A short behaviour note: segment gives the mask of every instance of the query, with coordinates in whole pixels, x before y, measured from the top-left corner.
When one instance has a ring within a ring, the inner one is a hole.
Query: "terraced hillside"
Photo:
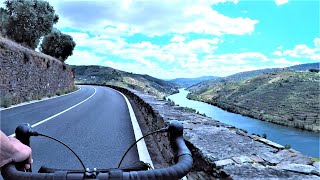
[[[203,101],[220,107],[229,111],[267,121],[279,124],[315,131],[320,131],[320,74],[318,73],[305,71],[301,72],[287,70],[268,73],[238,82],[222,82],[218,83],[213,87],[205,92],[189,94],[187,98]]]
[[[237,82],[263,74],[281,70],[282,70],[305,71],[311,69],[319,69],[320,63],[310,63],[306,64],[302,64],[288,67],[284,68],[271,68],[256,70],[249,71],[237,73],[232,75],[215,79],[207,80],[209,81],[204,81],[189,88],[187,89],[195,93],[200,94],[212,88],[216,85],[220,83],[229,82]]]
[[[122,87],[127,87],[133,89],[139,90],[143,92],[147,92],[160,98],[179,92],[175,84],[149,76],[150,75],[143,75],[125,72],[108,67],[98,66],[71,66],[75,73],[75,79],[76,83],[97,83],[114,85]]]

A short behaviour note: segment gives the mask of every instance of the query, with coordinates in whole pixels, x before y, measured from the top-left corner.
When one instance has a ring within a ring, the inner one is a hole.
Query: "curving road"
[[[8,135],[13,134],[17,126],[22,123],[29,123],[35,126],[34,129],[39,132],[56,138],[62,141],[68,145],[80,156],[86,167],[93,168],[112,168],[116,167],[121,157],[126,150],[135,140],[134,133],[127,104],[124,98],[116,91],[110,88],[94,86],[78,86],[82,89],[76,92],[60,97],[8,109],[0,110],[0,126],[2,131]],[[39,169],[43,164],[48,167],[72,169],[81,169],[81,165],[70,151],[61,145],[49,139],[41,137],[31,137],[31,145],[33,152],[33,157],[34,161],[33,166],[34,171]],[[123,164],[127,164],[131,162],[135,162],[139,160],[137,148],[133,148],[127,156]]]

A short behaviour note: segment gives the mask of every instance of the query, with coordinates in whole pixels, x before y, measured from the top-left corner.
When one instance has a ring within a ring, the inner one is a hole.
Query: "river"
[[[306,155],[313,157],[320,157],[320,151],[319,153],[320,145],[320,133],[312,132],[298,129],[290,127],[283,126],[271,123],[248,117],[233,113],[228,112],[217,107],[212,105],[197,101],[187,99],[186,97],[189,91],[183,89],[179,89],[179,93],[172,95],[167,98],[169,98],[181,106],[195,109],[201,113],[205,113],[207,116],[224,123],[230,125],[243,129],[247,130],[249,134],[255,133],[262,135],[264,132],[267,136],[267,139],[282,145],[290,145],[294,149]]]

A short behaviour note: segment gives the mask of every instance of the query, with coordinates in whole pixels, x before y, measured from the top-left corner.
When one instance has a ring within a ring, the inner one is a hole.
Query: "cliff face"
[[[7,39],[0,37],[0,105],[6,107],[10,106],[10,105],[41,98],[41,97],[53,95],[72,90],[74,87],[74,79],[72,70],[68,66],[57,60],[51,57],[41,53],[39,53],[21,46]]]
[[[301,72],[287,71],[281,71],[269,73],[257,76],[253,78],[244,80],[239,82],[230,82],[218,83],[213,87],[202,93],[193,93],[188,96],[188,98],[199,100],[218,106],[229,111],[267,121],[283,125],[314,131],[320,131],[319,123],[320,111],[320,89],[319,85],[320,81],[320,74],[318,73],[305,71]]]

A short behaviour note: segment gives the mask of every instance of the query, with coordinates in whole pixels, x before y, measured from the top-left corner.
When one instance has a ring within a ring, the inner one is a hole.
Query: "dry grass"
[[[39,59],[37,60],[44,59],[49,60],[56,63],[63,64],[65,64],[64,63],[53,57],[42,53],[41,52],[37,52],[31,49],[29,49],[13,41],[8,39],[1,36],[0,37],[0,45],[2,45],[6,47],[6,48],[16,52],[22,53],[26,53],[31,56],[32,59]],[[47,63],[47,61],[43,62],[46,63]],[[36,57],[38,58],[35,58]]]

